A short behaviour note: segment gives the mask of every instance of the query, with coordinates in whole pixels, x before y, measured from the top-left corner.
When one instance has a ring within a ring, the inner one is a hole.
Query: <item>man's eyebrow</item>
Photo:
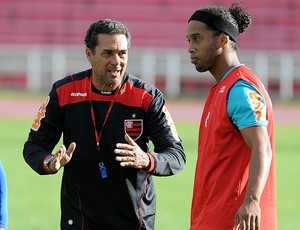
[[[199,32],[195,32],[193,33],[192,33],[186,36],[191,37],[199,36],[201,34]]]
[[[102,52],[115,52],[115,49],[105,48],[107,49],[103,49]],[[117,51],[120,52],[128,51],[128,49],[123,49],[121,50]]]

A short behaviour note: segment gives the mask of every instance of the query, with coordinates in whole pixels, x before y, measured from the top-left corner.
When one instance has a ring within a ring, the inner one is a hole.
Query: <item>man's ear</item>
[[[220,36],[220,47],[224,48],[229,42],[230,41],[229,36],[223,33],[221,33]]]
[[[86,48],[86,52],[85,50],[86,56],[87,58],[90,63],[92,62],[92,52],[87,46]]]

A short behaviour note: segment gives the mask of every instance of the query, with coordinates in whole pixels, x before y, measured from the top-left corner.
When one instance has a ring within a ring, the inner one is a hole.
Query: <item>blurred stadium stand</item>
[[[205,92],[215,83],[209,73],[198,74],[189,60],[189,56],[187,52],[186,30],[188,17],[197,9],[207,5],[222,5],[227,7],[231,5],[232,1],[226,0],[149,0],[145,1],[137,0],[15,0],[0,0],[0,88],[27,88],[31,90],[40,90],[49,89],[52,82],[68,74],[89,68],[89,64],[85,59],[83,38],[87,29],[92,22],[104,18],[113,18],[121,21],[129,28],[132,38],[130,57],[128,70],[133,73],[155,84],[170,96],[198,95]],[[240,60],[251,68],[261,77],[268,87],[272,96],[285,100],[300,97],[300,0],[248,0],[247,9],[253,20],[252,24],[246,33],[241,35],[238,41]]]

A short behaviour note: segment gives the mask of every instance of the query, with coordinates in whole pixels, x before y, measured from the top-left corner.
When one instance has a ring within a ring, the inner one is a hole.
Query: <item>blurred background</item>
[[[23,145],[26,139],[33,120],[39,107],[48,93],[53,82],[67,75],[90,68],[85,56],[84,39],[86,31],[92,22],[106,18],[114,18],[125,24],[131,33],[132,41],[129,56],[128,71],[156,85],[166,96],[168,107],[175,121],[179,134],[183,141],[187,157],[187,166],[183,172],[171,178],[155,178],[157,190],[157,207],[156,230],[189,230],[189,217],[195,164],[197,157],[197,144],[198,126],[204,101],[209,89],[216,83],[210,73],[198,73],[190,62],[187,50],[188,44],[186,37],[187,21],[194,11],[207,5],[221,5],[229,8],[234,0],[69,0],[0,0],[0,158],[7,175],[9,198],[9,225],[11,230],[27,229],[36,230],[49,230],[58,229],[60,216],[59,195],[61,175],[43,177],[36,174],[24,161],[22,154]],[[238,38],[238,54],[240,61],[252,69],[264,82],[274,103],[276,134],[278,213],[279,229],[298,229],[300,217],[298,206],[300,202],[299,192],[300,130],[300,0],[247,0],[247,11],[252,15],[252,24],[247,31]]]
[[[145,1],[137,0],[30,0],[0,0],[0,87],[7,89],[25,89],[31,91],[49,90],[53,82],[69,74],[89,68],[85,55],[84,37],[87,29],[92,22],[105,18],[112,18],[122,21],[129,29],[132,36],[132,41],[128,71],[156,85],[168,96],[173,97],[206,95],[207,89],[215,82],[209,73],[198,74],[189,60],[186,37],[187,20],[194,11],[206,5],[216,4],[228,7],[232,4],[232,0],[149,0]],[[245,3],[253,20],[252,24],[245,33],[239,36],[238,42],[240,61],[248,66],[263,80],[270,92],[272,98],[285,101],[300,97],[300,2],[296,0],[250,0]]]

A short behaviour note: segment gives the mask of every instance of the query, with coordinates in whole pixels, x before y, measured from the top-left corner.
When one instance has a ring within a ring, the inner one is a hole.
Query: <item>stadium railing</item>
[[[81,46],[15,46],[0,46],[0,88],[21,88],[33,91],[49,90],[53,82],[67,75],[90,68],[90,66],[85,56],[85,48]],[[207,91],[215,84],[213,77],[208,72],[199,74],[189,60],[189,55],[186,49],[160,49],[151,48],[133,47],[130,51],[129,56],[128,71],[158,86],[167,96],[172,97],[195,95],[206,95]],[[290,100],[300,96],[300,53],[291,51],[287,52],[271,51],[266,52],[251,50],[241,50],[239,53],[240,61],[251,68],[262,80],[272,96],[281,100]]]

